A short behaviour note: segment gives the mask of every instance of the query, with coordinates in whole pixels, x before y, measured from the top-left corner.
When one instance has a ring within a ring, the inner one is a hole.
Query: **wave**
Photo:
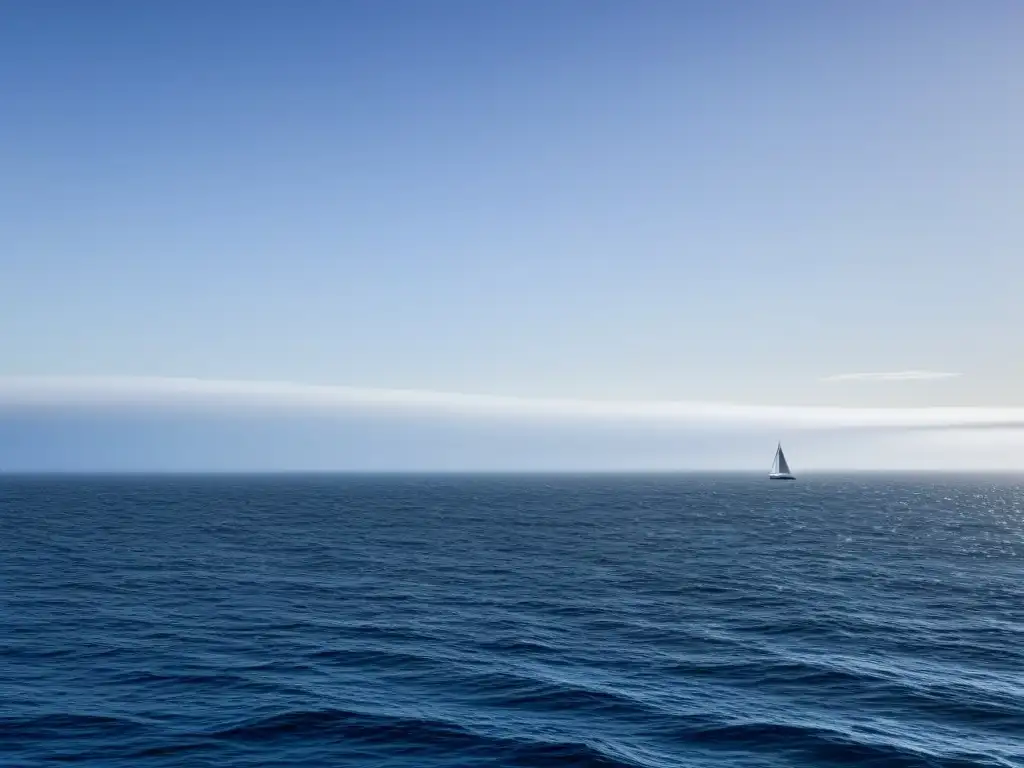
[[[870,737],[814,725],[797,725],[779,722],[741,722],[688,729],[679,733],[680,738],[691,743],[729,747],[752,747],[760,751],[767,750],[831,764],[860,765],[883,765],[898,768],[973,768],[1001,765],[997,759],[981,754],[945,755],[918,749],[885,736]]]
[[[79,738],[112,734],[121,734],[142,728],[146,725],[137,719],[120,716],[86,715],[73,713],[57,712],[24,717],[0,717],[0,732],[10,739],[33,740],[47,740],[73,737]]]
[[[504,766],[594,766],[598,768],[636,768],[642,764],[617,758],[591,744],[571,742],[501,737],[477,732],[463,725],[435,718],[378,714],[345,709],[291,711],[249,721],[205,734],[208,739],[250,744],[284,739],[294,741],[331,737],[345,743],[347,749],[364,751],[375,746],[400,744],[402,753],[408,755],[456,750],[461,754],[486,758]]]

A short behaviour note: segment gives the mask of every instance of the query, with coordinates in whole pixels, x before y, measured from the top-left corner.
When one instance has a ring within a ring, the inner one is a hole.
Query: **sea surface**
[[[813,477],[775,484],[762,477],[669,475],[620,477],[9,477],[0,481],[0,766],[288,766],[468,767],[481,766],[1024,766],[1024,479],[1009,477],[875,476]]]

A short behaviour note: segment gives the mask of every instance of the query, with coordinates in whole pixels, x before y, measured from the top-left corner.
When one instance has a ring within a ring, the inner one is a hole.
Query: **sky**
[[[815,1],[521,0],[514,2],[362,0],[163,2],[37,0],[2,4],[0,19],[0,466],[10,470],[227,469],[766,469],[778,438],[799,468],[1023,468],[1024,286],[1024,6],[1014,0]]]

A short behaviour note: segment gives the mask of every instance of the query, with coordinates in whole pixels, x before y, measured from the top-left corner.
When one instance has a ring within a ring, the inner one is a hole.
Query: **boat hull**
[[[769,475],[769,480],[795,480],[795,476],[791,474],[785,473],[773,473]]]

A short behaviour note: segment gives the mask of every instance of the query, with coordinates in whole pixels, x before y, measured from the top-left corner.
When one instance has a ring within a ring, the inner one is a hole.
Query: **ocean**
[[[419,768],[493,766],[1024,766],[1024,480],[1007,476],[806,476],[790,484],[739,475],[555,476],[8,477],[0,481],[0,767],[13,768],[70,764],[118,767],[378,766]]]

